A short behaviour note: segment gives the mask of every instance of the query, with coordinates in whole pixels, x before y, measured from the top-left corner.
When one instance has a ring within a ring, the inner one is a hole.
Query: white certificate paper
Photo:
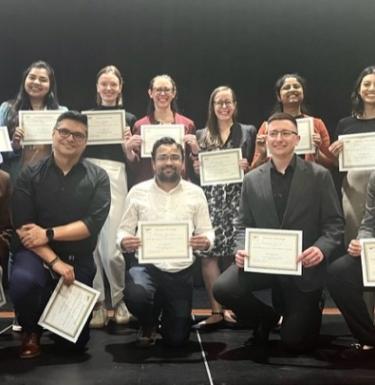
[[[362,239],[360,240],[362,248],[361,255],[361,260],[363,280],[363,285],[366,287],[375,287],[375,238],[369,238],[367,239]]]
[[[39,320],[38,324],[56,334],[74,343],[76,342],[88,318],[92,311],[99,296],[99,292],[81,282],[75,281],[70,286],[64,285],[61,277],[45,308]]]
[[[339,170],[344,171],[357,170],[355,171],[366,170],[370,170],[375,169],[375,131],[370,133],[366,133],[346,135],[342,135],[337,138],[343,142],[343,149],[339,155]]]
[[[179,144],[183,145],[183,139],[185,132],[185,128],[183,124],[155,124],[153,125],[141,125],[141,136],[142,140],[141,151],[141,157],[146,158],[151,156],[153,146],[156,141],[163,137],[170,137],[174,139]]]
[[[3,152],[8,152],[13,151],[10,140],[8,130],[6,126],[1,126],[0,129],[0,151]]]
[[[144,221],[140,221],[138,224],[138,233],[141,240],[141,246],[138,250],[138,259],[139,263],[149,263],[180,262],[193,262],[193,255],[192,248],[189,244],[190,237],[192,233],[192,223],[189,221],[167,222],[162,222],[158,221],[154,222]]]
[[[55,127],[57,119],[63,112],[58,110],[27,111],[21,110],[19,113],[19,122],[20,126],[24,129],[24,133],[23,144],[27,145],[52,144],[52,136],[53,128]]]
[[[113,144],[123,142],[123,133],[126,127],[125,112],[122,108],[118,110],[92,111],[82,111],[82,114],[87,115],[88,121],[88,145]]]
[[[0,307],[1,307],[6,304],[6,299],[4,291],[2,284],[2,278],[3,272],[1,266],[0,268]]]
[[[240,161],[242,157],[241,149],[237,148],[233,149],[215,151],[211,151],[199,153],[200,169],[200,178],[201,186],[223,184],[238,183],[243,181],[244,173],[240,165]]]
[[[301,118],[297,119],[298,133],[300,137],[300,140],[298,144],[295,149],[295,154],[304,154],[315,153],[315,147],[313,143],[314,123],[312,116],[305,118]]]
[[[297,257],[302,251],[302,231],[290,230],[247,228],[245,241],[246,249],[248,256],[245,260],[244,270],[252,272],[274,274],[297,275],[302,275],[302,267],[301,262],[297,262]]]

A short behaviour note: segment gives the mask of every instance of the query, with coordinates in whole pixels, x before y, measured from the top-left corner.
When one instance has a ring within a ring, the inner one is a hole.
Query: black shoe
[[[364,349],[362,348],[364,347],[359,344],[352,344],[350,348],[343,350],[339,355],[340,359],[345,361],[349,361],[358,362],[364,363],[369,360],[373,361],[375,358],[375,348],[368,349]]]

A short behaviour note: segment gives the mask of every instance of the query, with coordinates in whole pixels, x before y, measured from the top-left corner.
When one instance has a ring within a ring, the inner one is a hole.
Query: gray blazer
[[[272,193],[271,180],[271,160],[245,175],[243,184],[239,215],[235,222],[236,232],[236,249],[244,249],[245,233],[245,227],[251,227],[273,229],[303,230],[303,250],[311,246],[316,246],[322,251],[325,257],[324,261],[315,267],[303,269],[302,277],[293,277],[298,287],[303,291],[312,291],[322,287],[324,283],[327,260],[334,250],[342,241],[344,229],[344,220],[332,178],[328,170],[317,164],[305,161],[296,156],[296,164],[289,192],[287,206],[281,224],[278,217]]]
[[[366,238],[371,238],[375,237],[375,171],[373,171],[370,176],[368,182],[366,204],[365,213],[360,226],[357,239]]]

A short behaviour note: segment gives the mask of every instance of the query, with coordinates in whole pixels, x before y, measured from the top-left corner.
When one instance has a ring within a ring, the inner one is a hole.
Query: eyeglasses
[[[174,89],[173,88],[169,88],[165,87],[166,88],[154,88],[154,91],[158,94],[162,94],[162,93],[166,94],[170,94],[172,93]]]
[[[165,162],[169,160],[171,160],[173,162],[181,161],[182,159],[181,155],[175,154],[168,155],[164,154],[163,154],[156,156],[156,160],[161,162]]]
[[[289,138],[293,135],[298,135],[298,133],[294,131],[290,130],[285,130],[279,131],[276,130],[268,132],[268,136],[272,138],[277,138],[280,134],[282,138]]]
[[[227,100],[225,101],[214,101],[214,105],[222,107],[227,106],[229,107],[233,105],[233,101]]]
[[[55,130],[59,133],[60,137],[64,138],[65,139],[69,137],[71,135],[75,141],[79,142],[83,142],[86,138],[86,135],[80,132],[74,132],[69,130],[65,128],[55,128]]]

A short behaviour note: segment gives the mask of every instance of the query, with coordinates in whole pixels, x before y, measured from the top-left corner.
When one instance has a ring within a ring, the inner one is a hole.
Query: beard
[[[164,171],[164,169],[160,170],[161,171],[157,173],[157,179],[162,182],[178,182],[181,176],[180,175],[176,170],[177,169],[173,168],[172,167],[173,173],[167,174]]]

